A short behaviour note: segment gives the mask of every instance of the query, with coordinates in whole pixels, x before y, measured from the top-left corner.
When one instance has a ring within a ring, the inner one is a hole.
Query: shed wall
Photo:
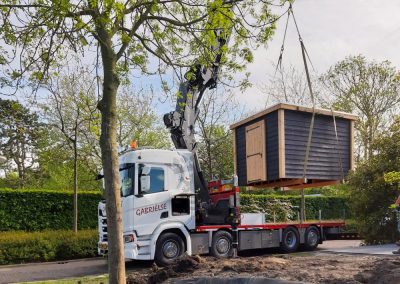
[[[314,125],[309,157],[306,178],[311,179],[342,180],[342,172],[342,168],[344,177],[350,169],[350,121],[342,118],[336,118],[336,122],[338,135],[339,144],[337,143],[334,129],[333,116],[316,115]],[[285,144],[286,178],[303,178],[305,156],[307,145],[309,129],[311,121],[312,114],[298,111],[285,110]],[[339,157],[341,157],[342,167],[340,166],[340,161]]]
[[[267,177],[269,181],[279,179],[279,156],[278,147],[279,143],[278,132],[278,110],[269,114],[265,118],[265,122],[267,131],[266,140],[267,173]]]
[[[274,180],[279,178],[279,166],[278,143],[278,118],[277,111],[275,111],[266,115],[266,116],[252,121],[248,123],[242,125],[235,129],[236,135],[235,134],[236,156],[236,166],[239,184],[239,185],[243,186],[247,186],[247,176],[246,169],[247,171],[246,156],[246,126],[250,125],[264,119],[265,131],[265,141],[267,164],[267,180]]]

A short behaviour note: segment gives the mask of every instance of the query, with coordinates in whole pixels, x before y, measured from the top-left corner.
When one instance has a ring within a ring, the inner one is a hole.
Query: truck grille
[[[107,231],[107,221],[106,217],[105,204],[104,202],[100,202],[98,206],[98,218],[99,238],[99,243],[101,243],[108,242]],[[99,247],[101,246],[99,244],[98,253],[99,255],[103,255],[107,254],[108,250],[105,250]]]

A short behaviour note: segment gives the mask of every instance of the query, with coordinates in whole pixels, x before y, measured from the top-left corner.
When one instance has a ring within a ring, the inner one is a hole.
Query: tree
[[[103,93],[98,105],[101,115],[101,129],[100,144],[104,177],[108,232],[109,272],[109,283],[125,283],[122,227],[121,222],[120,187],[117,146],[117,105],[116,96],[123,75],[131,69],[137,69],[148,74],[149,60],[151,56],[161,63],[155,69],[162,72],[167,67],[192,67],[195,59],[198,64],[209,65],[216,54],[211,47],[215,42],[217,28],[225,39],[233,31],[228,57],[226,47],[222,52],[222,61],[227,77],[232,78],[232,72],[244,70],[246,63],[252,61],[252,53],[248,46],[258,46],[266,42],[272,35],[277,18],[271,14],[269,1],[256,2],[249,0],[226,0],[204,1],[168,0],[136,1],[94,0],[84,1],[48,0],[26,1],[4,0],[0,6],[0,35],[6,46],[10,46],[11,53],[2,55],[0,62],[7,63],[18,57],[18,68],[13,70],[6,68],[2,82],[17,87],[23,84],[25,76],[29,76],[31,80],[42,81],[48,78],[50,66],[71,51],[82,51],[95,47],[99,48],[103,75]]]
[[[308,106],[312,106],[313,103],[310,94],[305,73],[298,70],[294,66],[290,66],[286,69],[283,67],[277,69],[276,74],[270,79],[268,83],[260,86],[261,90],[268,95],[266,104],[270,105],[271,101],[274,103],[285,103]],[[314,78],[312,78],[312,86],[316,105],[325,105],[325,101],[322,97],[321,92],[320,82]]]
[[[118,110],[117,117],[117,142],[119,147],[123,148],[129,145],[132,139],[138,142],[139,147],[170,148],[171,144],[169,141],[168,134],[164,126],[159,123],[163,120],[157,116],[155,112],[155,95],[143,91],[133,92],[129,84],[123,85],[121,90],[117,95],[117,106]],[[87,165],[95,165],[101,163],[101,151],[97,142],[100,136],[101,121],[99,119],[100,113],[97,111],[92,114],[92,118],[87,120],[83,125],[84,129],[81,133],[82,137],[80,147],[85,156],[85,161]],[[98,174],[99,170],[94,167],[89,167],[95,169],[94,174]]]
[[[350,176],[349,182],[350,186],[350,198],[360,234],[367,243],[375,243],[388,242],[397,240],[396,223],[395,213],[391,205],[394,203],[399,193],[398,186],[396,180],[385,182],[385,176],[390,172],[400,172],[400,120],[398,117],[393,123],[388,131],[380,135],[376,138],[372,148],[374,155],[369,158],[369,160],[363,161],[359,164],[354,174]]]
[[[213,91],[203,98],[200,109],[200,114],[198,119],[199,153],[199,159],[201,167],[207,180],[210,180],[215,177],[224,178],[231,178],[233,174],[233,137],[228,125],[241,118],[243,112],[238,102],[234,99],[232,94],[228,92],[221,92]]]
[[[10,167],[11,162],[15,163],[17,169],[19,180],[19,186],[24,187],[27,177],[27,171],[34,166],[37,158],[37,144],[41,129],[37,114],[32,112],[17,101],[0,99],[0,148],[2,153],[8,161]]]
[[[155,96],[151,93],[135,92],[129,91],[129,86],[125,86],[117,96],[118,116],[117,129],[118,143],[120,147],[124,147],[130,144],[130,140],[137,140],[139,147],[170,148],[171,146],[169,135],[164,125],[160,125],[162,120],[155,112],[154,107]]]
[[[391,122],[392,112],[399,108],[400,98],[400,73],[393,67],[389,61],[377,62],[368,62],[363,56],[351,56],[339,62],[329,69],[329,71],[321,77],[321,79],[333,96],[334,108],[349,112],[355,112],[359,117],[356,127],[359,137],[359,141],[363,151],[363,158],[366,160],[373,155],[373,144],[381,129],[384,129],[386,124]]]
[[[73,222],[73,231],[77,234],[78,226],[78,166],[81,138],[87,130],[87,126],[93,121],[96,115],[96,111],[95,82],[87,69],[77,67],[77,70],[54,74],[45,86],[50,94],[47,99],[46,105],[42,105],[48,120],[48,124],[58,130],[62,135],[67,146],[71,148],[73,156],[73,211],[74,215]]]

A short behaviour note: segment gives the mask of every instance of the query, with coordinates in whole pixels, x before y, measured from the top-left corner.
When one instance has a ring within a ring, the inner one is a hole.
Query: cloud
[[[297,0],[294,5],[294,11],[298,25],[316,71],[320,73],[324,72],[338,61],[350,55],[363,54],[367,59],[380,61],[388,60],[399,69],[400,65],[400,18],[397,14],[400,10],[400,0],[334,0]],[[277,30],[267,49],[258,49],[255,53],[255,59],[253,64],[249,65],[249,70],[252,74],[250,79],[254,86],[243,93],[235,92],[238,99],[244,101],[249,109],[259,109],[265,106],[268,96],[260,91],[257,85],[267,82],[269,77],[274,75],[274,67],[271,62],[276,63],[278,58],[283,35],[286,18],[284,17],[277,23]],[[292,65],[300,70],[304,69],[301,54],[298,38],[293,21],[291,21],[288,30],[285,46],[283,64]]]

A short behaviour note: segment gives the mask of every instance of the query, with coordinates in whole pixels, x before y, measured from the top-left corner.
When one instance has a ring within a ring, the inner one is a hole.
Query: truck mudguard
[[[187,246],[187,250],[186,251],[188,255],[191,255],[192,251],[190,235],[184,224],[179,222],[170,222],[166,223],[163,223],[158,226],[155,230],[152,235],[151,242],[151,249],[150,253],[151,255],[151,259],[155,259],[154,258],[156,247],[156,243],[160,235],[165,231],[171,229],[176,229],[180,230],[185,237],[185,242]]]

